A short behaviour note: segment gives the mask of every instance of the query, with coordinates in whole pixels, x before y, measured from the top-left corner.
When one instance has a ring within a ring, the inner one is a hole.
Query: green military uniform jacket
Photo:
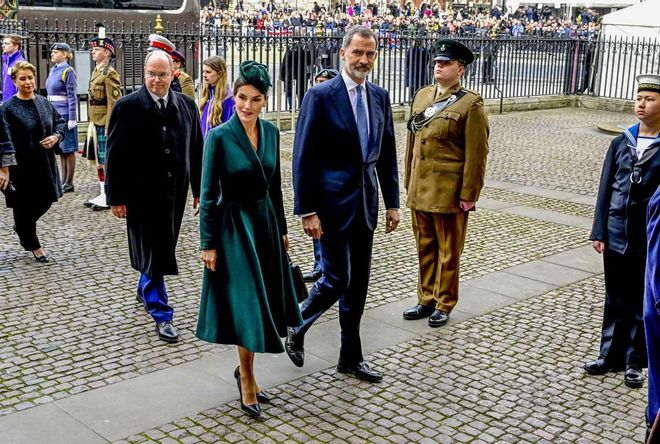
[[[195,100],[195,87],[194,82],[191,76],[184,71],[179,70],[174,74],[179,80],[182,89],[182,93],[187,96],[194,100]]]
[[[488,149],[489,125],[483,106],[483,99],[475,92],[467,90],[465,95],[439,112],[437,116],[416,132],[409,131],[408,136],[405,163],[405,186],[408,192],[407,206],[413,210],[436,213],[456,213],[461,211],[459,204],[461,200],[469,202],[476,202],[483,187]],[[422,112],[434,103],[445,100],[461,89],[460,82],[446,91],[436,99],[436,85],[430,85],[419,90],[413,100],[411,115]]]
[[[116,102],[121,96],[121,87],[120,78],[118,72],[109,64],[97,66],[92,73],[89,86],[89,120],[94,124],[98,126],[107,126],[111,112]]]

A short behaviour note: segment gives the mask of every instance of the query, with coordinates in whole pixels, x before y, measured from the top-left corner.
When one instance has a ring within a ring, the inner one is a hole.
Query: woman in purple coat
[[[73,178],[75,170],[75,153],[78,147],[77,120],[77,80],[75,70],[67,63],[72,57],[72,51],[69,45],[65,43],[56,43],[51,48],[51,60],[54,64],[46,81],[46,88],[49,100],[54,106],[56,110],[67,123],[64,139],[56,153],[61,155],[62,189],[64,193],[74,192]]]
[[[222,123],[227,122],[234,112],[235,104],[234,98],[231,90],[228,85],[228,79],[226,63],[222,57],[217,56],[213,56],[203,61],[203,75],[204,83],[201,94],[199,105],[201,117],[202,132],[205,139],[210,129],[214,128]]]

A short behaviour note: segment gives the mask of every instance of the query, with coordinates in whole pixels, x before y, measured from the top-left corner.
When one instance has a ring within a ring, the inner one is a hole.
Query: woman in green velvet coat
[[[279,153],[279,131],[270,123],[258,118],[266,102],[270,82],[266,66],[248,60],[239,66],[240,73],[234,85],[235,113],[230,120],[209,132],[204,147],[200,209],[200,238],[201,258],[205,265],[197,337],[209,342],[238,345],[240,366],[235,371],[243,411],[255,418],[260,416],[260,402],[269,402],[268,396],[258,388],[254,374],[253,363],[255,352],[279,353],[284,351],[280,337],[286,337],[286,327],[302,325],[287,257],[288,239],[282,199]]]

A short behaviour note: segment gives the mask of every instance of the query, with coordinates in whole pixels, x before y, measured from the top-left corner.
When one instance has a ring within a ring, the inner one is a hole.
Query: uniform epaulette
[[[413,104],[418,93],[427,88],[431,87],[435,87],[435,84],[431,84],[420,88],[414,93],[412,98],[411,101],[411,109]]]

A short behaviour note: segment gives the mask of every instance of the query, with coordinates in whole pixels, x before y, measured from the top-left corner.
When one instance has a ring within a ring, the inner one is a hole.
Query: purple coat
[[[16,94],[17,90],[11,78],[10,72],[10,68],[14,66],[17,62],[26,60],[20,51],[16,51],[16,52],[10,55],[2,55],[3,65],[3,84],[2,93],[3,91],[2,101],[5,102],[7,101]]]
[[[209,87],[210,93],[210,97],[204,107],[201,119],[203,137],[205,138],[207,134],[213,127],[208,120],[210,109],[214,99],[215,93],[215,87]],[[231,91],[228,87],[222,105],[222,115],[220,124],[227,122],[234,112],[235,105],[235,101]]]
[[[58,113],[62,116],[68,116],[69,121],[77,121],[77,79],[75,71],[66,62],[55,65],[51,69],[45,85],[48,96],[62,96],[67,97],[67,100],[56,100],[52,102]],[[62,74],[68,68],[63,82],[62,78]]]

